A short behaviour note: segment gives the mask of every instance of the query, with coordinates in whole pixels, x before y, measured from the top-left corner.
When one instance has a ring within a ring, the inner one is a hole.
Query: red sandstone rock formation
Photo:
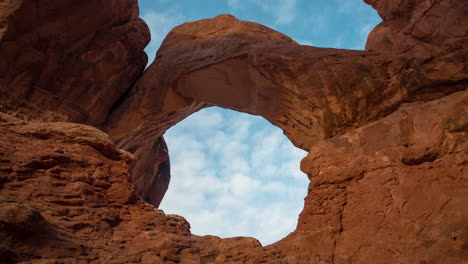
[[[466,30],[453,30],[454,34],[447,38],[447,46],[440,44],[442,36],[436,30],[433,35],[440,41],[420,43],[421,39],[409,34],[396,38],[397,25],[407,20],[396,20],[395,15],[386,9],[381,11],[384,20],[370,36],[371,43],[367,47],[377,51],[359,51],[328,49],[299,45],[288,37],[256,23],[241,21],[229,15],[184,24],[176,28],[167,36],[158,52],[155,62],[149,67],[138,81],[129,96],[112,115],[107,130],[119,143],[120,147],[138,151],[137,156],[147,164],[154,164],[157,159],[151,147],[167,129],[192,113],[202,108],[214,105],[262,116],[280,128],[296,146],[308,151],[318,141],[346,132],[389,114],[405,102],[433,100],[458,90],[466,89],[468,74],[467,63],[466,31],[468,25],[465,21],[459,26]],[[431,25],[439,22],[432,17],[443,14],[448,9],[454,9],[451,20],[462,21],[467,8],[458,2],[434,1],[429,11],[413,1],[406,1],[397,6],[415,17],[404,17],[411,21],[412,28],[422,28],[416,32],[425,32],[432,29]],[[158,169],[149,172],[146,167],[133,171],[136,181],[151,182]],[[382,39],[393,38],[392,46],[379,51],[376,39]],[[427,16],[420,15],[419,9],[426,10]],[[403,50],[402,45],[411,46]]]
[[[30,119],[49,120],[69,120],[96,125],[105,121],[113,105],[133,84],[146,66],[148,56],[142,51],[150,40],[149,31],[146,25],[138,16],[139,11],[136,0],[84,0],[80,1],[60,0],[7,0],[0,3],[0,68],[0,93],[3,99],[0,110]]]
[[[369,0],[363,0],[368,4],[372,5],[383,19],[383,22],[372,31],[368,39],[366,46],[366,50],[370,50],[393,54],[410,53],[415,57],[426,57],[443,56],[450,52],[462,50],[466,50],[466,29],[468,26],[468,21],[466,18],[466,2],[457,0],[448,0],[444,1],[432,0],[423,1],[417,0],[395,0],[391,1]]]
[[[144,22],[137,17],[139,13],[137,0],[83,0],[79,1],[63,0],[9,0],[0,2],[0,111],[28,120],[55,121],[70,121],[98,125],[105,121],[112,109],[132,86],[146,66],[147,57],[143,50],[150,39],[149,30]],[[152,164],[139,163],[137,167],[144,171],[151,171],[156,164],[160,172],[168,175],[168,156],[163,139],[155,142],[161,151],[152,152],[158,157],[152,160]],[[145,186],[140,188],[139,194],[148,201],[161,200],[168,186],[162,178],[154,189],[150,189],[153,179],[146,181]]]
[[[107,135],[92,127],[70,123],[29,123],[2,114],[0,118],[0,139],[2,146],[0,153],[0,241],[0,259],[10,262],[43,263],[168,263],[423,263],[461,263],[468,258],[468,215],[466,210],[468,182],[466,167],[468,145],[466,139],[468,92],[464,91],[431,102],[406,104],[390,115],[351,132],[317,143],[302,163],[302,168],[312,179],[304,210],[300,216],[297,230],[282,240],[268,247],[263,247],[253,238],[222,239],[211,236],[200,237],[190,234],[188,222],[178,216],[167,215],[138,199],[130,181],[130,168],[135,161],[133,155],[115,148]]]
[[[384,21],[371,32],[365,51],[323,49],[299,45],[286,36],[258,24],[238,20],[227,15],[185,24],[174,29],[165,40],[152,66],[139,77],[147,59],[142,51],[148,40],[147,27],[138,18],[136,1],[46,1],[52,8],[42,8],[38,1],[11,1],[0,2],[0,111],[29,120],[68,120],[96,125],[105,129],[119,146],[134,154],[118,149],[106,134],[94,128],[78,124],[27,122],[2,114],[0,121],[0,259],[7,262],[48,263],[417,263],[462,263],[468,259],[468,223],[467,123],[467,6],[460,0],[430,0],[366,1],[377,9]],[[167,129],[195,111],[212,104],[262,116],[281,128],[295,145],[309,151],[300,168],[311,178],[308,195],[296,230],[284,239],[265,248],[252,238],[221,239],[210,236],[201,237],[190,234],[188,223],[181,217],[167,215],[142,201],[138,196],[155,205],[161,201],[169,181],[169,165],[163,134]],[[79,19],[84,15],[92,16],[87,20]]]
[[[468,180],[467,161],[468,149],[467,134],[468,92],[464,91],[427,103],[418,102],[403,105],[391,115],[345,134],[322,141],[315,145],[301,164],[301,168],[311,179],[308,195],[295,232],[278,243],[278,247],[286,247],[290,255],[301,255],[309,259],[310,255],[301,252],[314,252],[316,259],[323,259],[334,263],[458,263],[468,259],[468,213],[463,205],[468,203]]]

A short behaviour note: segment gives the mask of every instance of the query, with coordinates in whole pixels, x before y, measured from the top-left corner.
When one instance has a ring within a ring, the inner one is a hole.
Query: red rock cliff
[[[3,98],[1,107],[2,111],[16,114],[29,119],[33,118],[45,120],[68,120],[96,125],[105,121],[114,103],[131,87],[143,70],[147,62],[147,55],[142,51],[150,40],[149,31],[146,25],[138,16],[139,11],[136,0],[85,0],[81,1],[43,0],[9,0],[0,2],[0,25],[3,29],[0,34],[0,92]]]
[[[258,24],[238,20],[228,15],[184,24],[176,28],[167,36],[153,64],[139,77],[146,60],[142,50],[148,39],[147,27],[137,17],[136,1],[102,1],[92,6],[89,1],[50,1],[52,8],[44,8],[35,1],[8,1],[1,3],[0,79],[2,97],[0,121],[0,245],[0,259],[6,262],[46,263],[426,263],[462,263],[468,259],[468,197],[467,148],[468,111],[467,76],[467,7],[462,0],[400,1],[366,1],[377,9],[383,20],[370,34],[365,52],[300,46],[286,36]],[[169,180],[169,168],[163,134],[167,129],[195,111],[212,104],[262,116],[282,129],[295,145],[310,152],[300,166],[311,180],[307,197],[295,231],[277,243],[263,248],[254,238],[222,239],[210,236],[199,237],[190,233],[190,226],[182,217],[167,215],[142,201],[138,196],[157,206],[163,197]],[[100,125],[110,136],[92,127],[64,122],[44,123],[65,120]],[[64,33],[70,22],[82,25],[69,33]],[[76,19],[91,10],[91,19],[83,21]],[[95,10],[96,5],[112,12]]]
[[[143,50],[150,40],[149,30],[145,23],[138,17],[139,13],[137,0],[86,0],[80,1],[64,0],[9,0],[0,2],[0,97],[0,111],[29,120],[52,121],[71,121],[99,126],[106,120],[113,109],[132,87],[147,65],[147,57]],[[164,173],[169,166],[166,151],[155,152],[158,156],[149,167],[159,161],[160,172]],[[167,188],[167,183],[165,189],[157,188],[153,193],[161,193],[159,201]],[[150,201],[149,197],[141,187],[140,195]],[[165,143],[161,140],[156,143],[164,151]],[[145,186],[152,186],[149,180]]]
[[[433,1],[428,11],[421,2],[403,1],[397,7],[404,10],[391,13],[392,7],[376,5],[384,20],[369,36],[368,51],[356,51],[318,48],[299,45],[288,37],[256,23],[241,21],[229,15],[184,24],[176,28],[167,36],[158,52],[155,62],[149,67],[138,81],[127,98],[113,114],[106,130],[118,141],[120,147],[133,150],[144,163],[153,164],[152,146],[167,129],[192,113],[202,108],[214,105],[262,116],[280,128],[296,146],[308,151],[319,141],[354,129],[391,113],[403,103],[433,100],[466,88],[468,75],[467,62],[466,30],[453,30],[453,35],[447,36],[433,29],[433,24],[447,26],[433,17],[442,17],[447,10],[451,10],[451,20],[460,22],[458,27],[468,29],[464,16],[466,9],[459,1]],[[411,21],[412,28],[421,28],[418,32],[433,32],[435,41],[428,37],[424,43],[415,35],[401,33],[400,23]],[[157,166],[149,174],[146,166],[134,170],[136,181],[150,182],[156,172]],[[392,47],[381,48],[373,40],[391,38]],[[401,13],[407,14],[399,20],[397,14]],[[425,10],[424,16],[420,10]]]

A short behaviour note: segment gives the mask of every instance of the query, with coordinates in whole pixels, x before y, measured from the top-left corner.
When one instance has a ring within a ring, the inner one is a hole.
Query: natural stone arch
[[[60,214],[50,215],[55,230],[68,233],[67,237],[55,236],[47,243],[33,243],[41,249],[12,241],[16,248],[12,253],[25,255],[24,261],[79,259],[84,261],[115,260],[138,262],[145,257],[152,263],[161,259],[154,253],[176,248],[169,257],[177,261],[199,259],[224,263],[232,261],[232,251],[236,251],[237,262],[253,260],[260,263],[393,263],[397,262],[416,263],[426,262],[459,263],[467,259],[466,242],[466,148],[466,114],[467,96],[466,87],[468,78],[467,63],[467,6],[463,0],[365,0],[377,9],[384,21],[371,33],[366,46],[369,53],[390,63],[380,67],[393,70],[380,81],[392,84],[391,89],[401,89],[402,102],[416,102],[402,106],[391,114],[367,125],[352,129],[356,123],[341,124],[336,120],[338,128],[351,127],[351,132],[320,141],[312,147],[301,168],[313,178],[296,231],[275,245],[263,247],[250,238],[229,239],[205,238],[190,235],[189,224],[180,217],[167,216],[142,203],[130,204],[121,197],[135,198],[127,178],[127,163],[133,160],[128,154],[113,163],[123,170],[111,172],[117,186],[107,200],[101,184],[95,185],[97,204],[88,205],[88,196],[80,200],[86,205],[78,216],[82,220],[79,225],[70,225],[69,219]],[[30,97],[20,97],[19,103],[34,103],[38,108],[21,108],[28,119],[85,122],[105,128],[140,158],[133,172],[139,191],[162,196],[164,187],[158,184],[165,174],[164,141],[158,134],[178,119],[206,103],[177,95],[191,106],[165,115],[153,102],[164,99],[157,94],[167,95],[169,86],[155,86],[160,81],[138,84],[154,91],[135,88],[132,99],[121,96],[140,75],[147,61],[143,49],[149,38],[149,32],[143,22],[137,18],[136,0],[120,1],[79,1],[85,8],[77,8],[78,1],[49,0],[50,5],[40,5],[35,1],[22,1],[22,6],[0,26],[0,32],[8,28],[0,43],[1,93],[32,92]],[[16,182],[5,183],[14,189],[6,196],[24,203],[34,203],[43,208],[41,212],[50,212],[58,207],[42,191],[61,196],[57,201],[61,202],[71,192],[55,190],[58,184],[49,188],[39,188],[44,181],[39,177],[34,185],[15,172],[11,176],[30,187],[19,188]],[[45,129],[27,131],[17,126],[30,126],[21,121],[11,127],[12,123],[2,127],[2,134],[21,135],[21,140],[12,140],[8,143],[21,143],[21,148],[6,147],[6,153],[17,153],[27,158],[19,160],[21,165],[28,165],[25,160],[43,163],[31,149],[32,138],[43,149],[57,155],[49,146],[51,141],[42,137]],[[86,133],[91,141],[76,138],[84,151],[75,151],[91,163],[81,163],[92,176],[95,166],[108,162],[104,156],[88,149],[96,147],[95,141],[105,137],[105,147],[113,149],[117,157],[121,154],[103,134]],[[180,65],[167,72],[176,80],[180,69],[191,59],[189,50],[195,51],[205,47],[195,37],[185,39],[174,47],[186,47],[187,53],[176,54],[164,64],[161,56],[155,65]],[[113,222],[111,228],[102,231],[76,232],[76,227],[88,222],[88,215],[95,223]],[[64,45],[35,45],[48,39],[49,34],[38,34],[43,30],[53,35],[66,32],[69,37],[57,39]],[[277,48],[278,65],[297,49]],[[75,168],[67,162],[66,180],[75,183]],[[67,145],[73,143],[65,139],[74,132],[66,129],[57,134]],[[110,38],[92,38],[98,28]],[[95,108],[88,108],[91,97],[102,102]],[[101,122],[108,119],[109,110],[114,116],[107,129]],[[97,63],[103,71],[98,72],[86,65]],[[123,116],[130,122],[128,127],[116,120]],[[27,239],[43,237],[28,231]],[[44,176],[44,169],[38,168],[33,172]],[[99,57],[88,56],[91,47]],[[253,40],[243,31],[247,44]],[[162,232],[152,230],[153,237],[146,236],[153,227]],[[89,89],[88,82],[96,85],[96,90]],[[61,183],[62,176],[49,183]],[[129,235],[121,241],[122,230]],[[41,124],[49,132],[51,124]],[[133,130],[134,139],[125,136]],[[115,234],[119,238],[113,242],[109,239]],[[132,115],[125,110],[140,110]],[[92,12],[97,10],[110,10],[115,12]],[[24,230],[24,222],[20,221],[20,230]],[[38,62],[36,55],[47,60]],[[211,42],[216,50],[218,40]],[[7,109],[10,114],[19,108]],[[314,69],[312,61],[306,68]],[[146,82],[153,78],[145,74]],[[352,86],[348,79],[344,87]],[[110,214],[106,209],[118,209]],[[56,76],[65,82],[56,82]],[[46,115],[51,109],[54,116]],[[165,125],[156,120],[166,120]]]
[[[168,121],[168,125],[174,124],[182,113],[189,114],[208,104],[261,116],[280,127],[296,146],[307,150],[317,141],[337,133],[345,123],[361,123],[376,117],[383,107],[379,105],[384,99],[395,96],[394,105],[404,96],[399,89],[388,89],[388,75],[392,68],[383,66],[391,63],[385,57],[369,52],[330,49],[301,46],[287,36],[256,23],[241,21],[229,15],[223,15],[216,18],[187,23],[175,28],[167,37],[160,48],[155,62],[148,69],[136,84],[129,99],[117,111],[111,119],[119,121],[112,122],[109,129],[116,138],[121,138],[124,134],[129,139],[145,130],[140,126],[139,133],[129,132],[144,122],[146,126],[157,121]],[[364,109],[351,110],[357,103]],[[167,129],[164,125],[161,127],[162,133]],[[373,112],[362,113],[367,109]],[[128,125],[119,126],[120,122]]]
[[[195,111],[213,105],[261,116],[282,129],[294,145],[307,151],[318,141],[353,129],[392,112],[403,102],[415,100],[415,92],[424,89],[429,84],[451,78],[456,80],[463,79],[463,74],[448,77],[447,73],[437,74],[425,63],[426,57],[411,54],[389,55],[380,52],[344,50],[303,46],[284,35],[259,24],[239,20],[230,15],[222,15],[217,17],[184,24],[173,29],[164,41],[154,62],[138,81],[128,97],[113,113],[107,126],[107,130],[122,148],[132,150],[140,159],[133,176],[139,189],[148,189],[141,195],[157,205],[168,186],[155,187],[157,191],[143,186],[152,185],[153,181],[167,183],[170,176],[158,174],[158,165],[164,155],[155,155],[154,142],[162,142],[162,136],[166,130]],[[419,93],[417,99],[431,98],[439,91],[428,90],[424,93]],[[451,59],[441,57],[438,63]],[[425,72],[423,64],[429,69]]]

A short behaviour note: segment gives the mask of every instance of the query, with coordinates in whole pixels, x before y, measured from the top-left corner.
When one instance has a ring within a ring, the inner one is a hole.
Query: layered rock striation
[[[184,24],[173,29],[164,41],[153,64],[142,73],[147,61],[143,49],[149,40],[148,28],[138,16],[137,1],[34,1],[11,0],[0,3],[0,210],[0,260],[9,263],[270,263],[461,263],[468,259],[468,213],[467,132],[468,126],[467,7],[462,0],[431,0],[365,1],[378,11],[383,21],[370,33],[365,52],[301,46],[285,35],[258,24],[239,20],[229,15]],[[169,184],[170,167],[163,135],[167,129],[194,112],[209,106],[218,106],[262,116],[282,129],[294,145],[310,152],[300,165],[311,181],[307,197],[295,231],[275,244],[265,247],[253,238],[222,239],[211,236],[200,237],[190,233],[190,225],[181,216],[167,215],[147,203],[159,205]]]

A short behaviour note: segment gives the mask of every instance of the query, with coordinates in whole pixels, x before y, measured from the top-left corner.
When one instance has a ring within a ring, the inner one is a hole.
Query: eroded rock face
[[[467,6],[460,0],[400,1],[366,1],[377,9],[384,21],[370,34],[365,51],[326,49],[298,45],[288,37],[258,24],[238,20],[228,15],[184,24],[174,29],[165,40],[152,66],[139,77],[147,58],[142,51],[148,40],[148,29],[138,17],[136,1],[10,1],[0,2],[0,110],[12,115],[0,114],[0,257],[5,262],[46,263],[395,263],[462,263],[468,259],[468,214],[467,131],[468,127],[467,56]],[[281,128],[295,145],[310,152],[300,166],[311,180],[307,197],[295,231],[281,241],[266,247],[253,238],[222,239],[211,236],[199,237],[190,233],[190,224],[180,216],[166,215],[143,201],[158,205],[165,193],[170,178],[167,151],[162,135],[168,128],[194,112],[214,105],[262,116]],[[100,126],[111,135],[89,126],[63,122],[26,122],[11,115],[27,120],[56,121],[71,120]]]
[[[468,258],[468,213],[464,206],[468,201],[467,140],[468,92],[464,91],[427,103],[413,103],[404,105],[389,116],[345,134],[322,141],[315,145],[302,161],[301,168],[311,179],[308,195],[295,232],[278,243],[292,252],[288,255],[300,255],[304,252],[314,252],[315,258],[334,263],[457,263]],[[309,253],[304,258],[310,257]]]
[[[466,5],[463,1],[455,0],[449,0],[445,1],[433,0],[422,1],[414,0],[397,0],[393,1],[363,0],[376,9],[384,21],[371,32],[366,45],[366,50],[370,50],[388,53],[400,54],[401,53],[410,53],[415,57],[445,56],[448,52],[453,52],[463,50],[465,53],[467,49],[466,44],[468,22],[466,19]]]
[[[4,241],[0,246],[0,257],[8,262],[25,261],[29,263],[75,263],[79,261],[90,263],[396,263],[462,263],[468,256],[468,214],[464,205],[468,204],[467,141],[467,114],[468,92],[464,91],[427,103],[414,103],[405,105],[390,115],[351,132],[317,143],[302,163],[302,168],[311,178],[308,196],[296,230],[284,239],[264,248],[253,238],[239,238],[221,239],[217,237],[191,235],[189,224],[180,216],[167,215],[139,199],[130,181],[130,170],[136,160],[132,154],[115,148],[106,134],[92,127],[70,123],[29,123],[4,115],[0,115],[0,140],[3,146],[0,150],[0,238]]]
[[[106,134],[92,127],[78,124],[61,122],[53,123],[44,123],[26,122],[4,114],[0,114],[0,187],[0,257],[1,263],[210,263],[237,263],[251,257],[260,259],[267,257],[272,260],[277,252],[270,249],[262,248],[259,242],[252,238],[240,238],[222,239],[211,236],[200,237],[191,234],[188,222],[180,216],[168,215],[139,199],[130,180],[130,168],[134,165],[135,159],[131,153],[117,149]]]
[[[71,121],[98,126],[106,120],[113,108],[133,85],[144,69],[147,63],[147,57],[143,50],[150,40],[149,30],[144,22],[138,17],[139,13],[137,0],[85,0],[81,1],[63,0],[9,0],[0,2],[0,111],[28,120],[53,121]],[[161,200],[167,188],[167,184],[160,180],[152,193],[149,189],[158,170],[156,169],[139,193],[146,201]],[[152,167],[168,163],[167,151],[153,153],[157,156],[149,166],[142,161],[136,168],[145,171],[152,171]],[[161,149],[165,150],[165,143],[161,138]]]
[[[0,106],[1,110],[26,119],[45,120],[66,120],[97,125],[105,121],[113,105],[133,84],[143,70],[147,62],[147,55],[142,51],[150,40],[149,31],[146,25],[138,16],[139,11],[136,0],[85,0],[81,1],[63,0],[9,0],[0,2],[0,68],[0,92],[2,99]]]
[[[433,1],[429,7],[419,1],[401,1],[397,5],[381,2],[372,2],[385,20],[370,34],[367,51],[337,50],[298,45],[290,38],[256,23],[241,21],[229,15],[184,24],[173,29],[163,42],[155,61],[137,82],[128,97],[112,115],[106,130],[125,149],[140,150],[137,156],[147,163],[157,163],[157,159],[151,157],[151,145],[158,141],[167,129],[192,113],[208,106],[218,106],[262,116],[283,130],[294,145],[308,151],[319,141],[351,130],[387,115],[392,112],[405,102],[429,101],[466,88],[468,78],[466,36],[468,26],[464,15],[468,8],[459,1]],[[454,9],[450,21],[462,21],[457,29],[446,32],[433,29],[439,25],[444,29],[448,24],[439,21],[446,11]],[[150,182],[157,171],[157,166],[151,171],[139,169],[134,170],[134,178]],[[378,39],[391,38],[391,46],[385,47]],[[423,43],[419,35],[423,31],[429,34]],[[413,28],[414,32],[408,35],[402,25]]]

